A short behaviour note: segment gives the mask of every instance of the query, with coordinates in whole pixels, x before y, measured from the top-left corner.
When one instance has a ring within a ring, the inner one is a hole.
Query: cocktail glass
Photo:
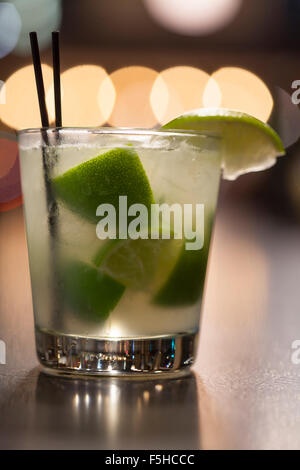
[[[185,372],[192,365],[196,354],[201,308],[211,233],[216,208],[221,169],[220,139],[212,134],[186,131],[122,129],[114,128],[56,128],[44,130],[30,129],[19,132],[21,171],[34,312],[37,354],[42,365],[54,372],[99,375],[137,375]],[[141,216],[140,204],[146,209],[146,225],[138,224],[136,217]]]

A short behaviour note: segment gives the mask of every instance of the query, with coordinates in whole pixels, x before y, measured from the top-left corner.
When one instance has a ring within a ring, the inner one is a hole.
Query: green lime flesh
[[[67,171],[63,174],[58,176],[52,180],[55,195],[67,205],[71,210],[94,223],[99,222],[99,217],[96,216],[97,207],[102,204],[111,204],[116,210],[117,222],[119,215],[119,196],[127,196],[127,203],[128,207],[136,203],[143,204],[148,208],[154,202],[151,188],[146,174],[139,157],[133,149],[116,148],[87,161]]]
[[[198,302],[202,296],[205,282],[208,257],[210,245],[213,218],[211,217],[206,220],[205,228],[204,243],[202,248],[198,250],[187,250],[185,242],[188,240],[184,240],[181,250],[176,263],[173,269],[165,283],[160,288],[153,297],[153,303],[161,306],[170,307],[190,306]]]
[[[149,237],[148,239],[126,240],[108,240],[106,244],[100,248],[93,261],[98,266],[107,274],[125,286],[132,289],[150,291],[155,290],[156,286],[162,284],[172,270],[177,260],[182,244],[182,240],[175,240],[173,237],[169,239],[152,239]]]
[[[72,310],[76,314],[82,319],[95,322],[104,321],[109,315],[111,311],[115,308],[123,294],[125,289],[122,285],[97,268],[84,262],[72,260],[65,262],[60,272],[61,284],[61,293],[65,302]]]

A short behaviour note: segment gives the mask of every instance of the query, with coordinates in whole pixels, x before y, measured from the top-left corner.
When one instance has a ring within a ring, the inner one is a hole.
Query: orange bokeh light
[[[16,141],[5,137],[0,137],[0,179],[7,175],[14,165],[16,159],[18,154],[18,146]]]
[[[4,87],[1,88],[0,95],[0,103],[2,93],[5,93],[5,104],[1,104],[0,109],[0,119],[8,126],[14,129],[20,129],[36,127],[41,127],[41,122],[33,66],[29,65],[18,70],[11,75],[6,82]],[[52,75],[52,68],[45,64],[42,65],[45,88],[50,87],[53,78]]]
[[[62,115],[63,125],[71,127],[82,126],[92,127],[104,124],[108,119],[112,111],[115,99],[115,91],[112,83],[104,68],[94,65],[80,65],[69,69],[62,73],[61,80]],[[47,92],[47,104],[51,118],[54,120],[54,91],[52,85]]]
[[[131,66],[119,69],[112,73],[110,76],[116,91],[116,99],[113,111],[108,121],[110,125],[114,126],[137,127],[152,127],[157,124],[157,120],[151,107],[150,102],[150,95],[154,82],[158,75],[156,71],[148,67],[136,66]]]
[[[3,212],[7,212],[18,207],[23,204],[23,196],[21,195],[16,198],[10,201],[2,203],[1,201],[0,204],[0,213]]]
[[[195,67],[183,66],[176,66],[162,71],[157,78],[153,86],[151,93],[151,106],[158,121],[162,124],[164,124],[187,111],[198,108],[203,107],[203,94],[210,77],[209,74]]]
[[[273,108],[273,98],[266,84],[255,74],[245,69],[234,67],[226,67],[220,69],[213,74],[204,92],[204,102],[206,106],[228,108],[247,113],[265,122],[269,119]],[[211,91],[216,84],[220,92],[219,97]]]

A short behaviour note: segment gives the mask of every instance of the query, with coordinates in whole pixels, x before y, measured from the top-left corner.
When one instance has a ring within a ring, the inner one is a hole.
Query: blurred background
[[[53,103],[51,31],[59,29],[61,34],[62,108],[64,126],[129,126],[153,128],[188,110],[205,106],[227,107],[247,112],[271,124],[279,133],[287,148],[287,156],[280,158],[276,166],[266,171],[242,176],[235,182],[222,182],[218,213],[209,270],[199,354],[195,369],[201,378],[187,396],[193,407],[200,396],[199,409],[187,408],[186,416],[195,428],[191,413],[200,415],[201,438],[207,448],[236,448],[248,446],[256,448],[300,448],[299,368],[291,362],[291,345],[300,333],[300,300],[299,289],[300,267],[300,34],[300,0],[13,0],[0,3],[0,338],[6,341],[10,377],[20,369],[23,374],[37,365],[34,349],[32,306],[22,204],[16,131],[21,128],[41,127],[28,35],[31,30],[38,31],[49,114],[53,125]],[[167,397],[158,409],[170,410],[164,403],[176,403],[169,413],[174,414],[183,403]],[[47,397],[51,406],[61,392],[54,384]],[[103,392],[111,397],[112,409],[124,409],[126,401],[121,401],[121,408],[116,407],[116,394],[108,391]],[[38,401],[45,396],[44,381],[39,379],[40,392],[32,399]],[[80,390],[74,395],[84,408],[86,391]],[[122,420],[112,413],[111,435]],[[152,404],[156,391],[146,389],[146,399]],[[135,396],[145,398],[142,386]],[[137,409],[145,412],[147,424],[147,406]],[[126,391],[119,396],[132,396]]]
[[[282,332],[282,308],[297,321],[300,304],[297,280],[300,276],[300,115],[300,70],[298,57],[300,52],[300,0],[30,0],[0,1],[0,277],[1,283],[0,308],[7,310],[12,301],[12,291],[19,282],[21,291],[25,292],[24,276],[28,279],[28,263],[26,253],[16,130],[41,126],[28,34],[32,29],[38,32],[49,115],[53,126],[54,119],[51,32],[58,29],[61,33],[61,69],[63,126],[129,126],[153,128],[188,110],[204,106],[228,107],[249,113],[272,125],[279,132],[287,149],[287,156],[280,159],[274,167],[266,171],[244,175],[234,182],[222,182],[215,240],[206,301],[211,320],[216,313],[216,324],[227,302],[227,321],[239,315],[245,328],[247,314],[253,327],[253,309],[258,316],[270,311],[274,323],[274,304],[278,312],[278,323]],[[17,281],[17,268],[21,277]]]
[[[300,98],[300,74],[298,57],[300,52],[300,2],[295,0],[19,0],[0,3],[0,225],[2,232],[1,252],[3,272],[0,276],[10,293],[14,282],[16,267],[12,268],[12,280],[8,280],[7,263],[13,263],[9,243],[13,252],[24,238],[21,191],[16,131],[23,128],[41,126],[28,34],[32,30],[37,31],[40,44],[49,115],[53,125],[54,118],[51,41],[51,31],[61,30],[61,66],[63,125],[68,126],[114,126],[157,127],[185,111],[202,106],[216,106],[232,108],[247,112],[271,124],[278,131],[287,147],[287,156],[268,171],[241,176],[235,183],[222,181],[215,251],[216,269],[212,268],[211,282],[208,290],[214,291],[218,277],[227,279],[227,299],[236,297],[242,307],[252,301],[253,291],[261,301],[255,310],[266,309],[265,296],[274,301],[276,291],[282,300],[284,281],[293,316],[299,304],[299,296],[290,292],[291,278],[300,270],[300,224],[300,112],[297,103]],[[26,251],[22,251],[15,263],[22,258],[27,269]],[[218,288],[220,301],[225,308],[222,296],[223,283]],[[274,268],[277,255],[280,269]],[[218,306],[212,303],[211,309],[218,311]],[[222,263],[226,265],[226,272],[222,273]],[[286,263],[286,272],[283,268],[283,259]]]
[[[51,58],[51,32],[57,29],[61,30],[61,51],[63,122],[64,126],[115,126],[156,127],[187,110],[204,106],[220,106],[242,110],[272,124],[280,134],[288,148],[288,158],[282,159],[277,166],[267,172],[241,177],[236,184],[223,184],[227,198],[257,202],[268,211],[296,222],[300,212],[300,164],[299,160],[300,112],[298,106],[291,101],[291,96],[300,86],[298,71],[300,5],[298,0],[87,0],[14,0],[0,4],[0,212],[8,211],[22,204],[15,131],[22,128],[41,126],[32,67],[28,34],[32,30],[37,31],[41,48],[49,114],[53,123],[54,115]]]

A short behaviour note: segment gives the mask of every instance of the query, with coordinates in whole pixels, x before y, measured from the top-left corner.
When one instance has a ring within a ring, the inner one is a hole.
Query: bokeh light
[[[215,106],[232,109],[250,114],[266,122],[270,117],[273,107],[273,98],[266,84],[255,74],[245,69],[234,67],[226,67],[220,69],[213,74],[204,92],[203,101],[206,107]],[[220,92],[220,96],[214,95],[212,91],[216,84],[219,88]]]
[[[222,93],[218,84],[214,78],[210,77],[203,92],[203,106],[205,107],[212,108],[216,108],[221,107],[222,103]]]
[[[107,75],[103,81],[102,81],[98,90],[97,100],[99,108],[101,111],[103,118],[103,123],[108,121],[110,117],[113,110],[116,98],[116,91],[111,78]]]
[[[288,195],[292,205],[294,213],[298,220],[300,220],[300,152],[298,152],[292,163],[288,169],[286,177],[286,183]]]
[[[19,158],[17,158],[14,163],[11,169],[5,176],[1,178],[0,183],[0,202],[5,203],[10,201],[21,195],[20,172]]]
[[[8,126],[15,129],[21,129],[35,127],[41,127],[41,122],[36,87],[33,66],[29,65],[18,70],[10,76],[6,82],[6,91],[2,88],[0,92],[0,102],[1,100],[1,94],[6,92],[6,103],[0,106],[0,119]],[[45,85],[45,88],[50,87],[53,78],[52,75],[52,68],[44,63],[42,67]]]
[[[185,35],[196,36],[212,33],[226,26],[232,21],[239,11],[242,1],[240,0],[160,0],[143,0],[148,11],[157,23],[169,30]]]
[[[15,155],[16,147],[12,151],[13,155],[11,159],[15,158],[12,167],[1,177],[0,182],[0,212],[4,212],[16,207],[22,203],[21,194],[22,194],[20,177],[20,173],[19,158]],[[4,155],[0,155],[2,160],[2,156],[10,157],[8,153]],[[8,151],[8,148],[5,149]]]
[[[300,110],[298,106],[292,102],[290,93],[278,87],[277,88],[276,99],[278,108],[277,109],[277,116],[276,129],[279,133],[284,145],[286,148],[290,146],[296,142],[300,137]]]
[[[9,54],[15,47],[19,39],[22,23],[21,18],[15,6],[11,3],[6,2],[2,2],[0,5],[0,58],[2,58]]]
[[[0,180],[7,175],[14,165],[16,159],[18,154],[18,147],[16,139],[13,135],[5,133],[0,133]],[[1,186],[1,180],[0,183]]]
[[[112,111],[115,100],[115,91],[112,82],[104,69],[95,65],[80,65],[69,69],[62,73],[61,77],[62,97],[62,117],[64,126],[98,126],[104,124],[108,119]],[[54,93],[53,83],[47,92],[46,100],[49,111],[50,120],[54,120]]]
[[[22,204],[20,173],[18,151],[18,147],[16,135],[4,132],[0,132],[0,212],[6,212],[17,207]]]
[[[113,111],[108,121],[112,126],[139,127],[152,127],[157,124],[157,120],[151,107],[150,100],[151,91],[155,80],[158,76],[157,72],[151,68],[139,66],[131,66],[116,70],[110,76],[116,91],[116,99]]]
[[[203,105],[203,94],[210,77],[207,73],[197,68],[186,66],[177,66],[165,70],[161,72],[155,81],[151,93],[150,100],[153,111],[159,123],[163,124],[189,110],[202,107]]]
[[[5,104],[6,102],[6,86],[4,81],[0,80],[0,104]]]
[[[51,36],[52,32],[58,29],[60,25],[62,16],[62,11],[61,0],[12,0],[12,2],[16,8],[21,18],[22,24],[19,39],[13,52],[22,55],[30,55],[31,47],[30,49],[29,31],[36,31],[39,39],[39,46],[41,50],[47,47],[51,44]]]
[[[1,203],[0,201],[0,213],[3,212],[7,212],[16,208],[23,204],[23,198],[21,194],[20,196],[8,202],[4,203]]]

